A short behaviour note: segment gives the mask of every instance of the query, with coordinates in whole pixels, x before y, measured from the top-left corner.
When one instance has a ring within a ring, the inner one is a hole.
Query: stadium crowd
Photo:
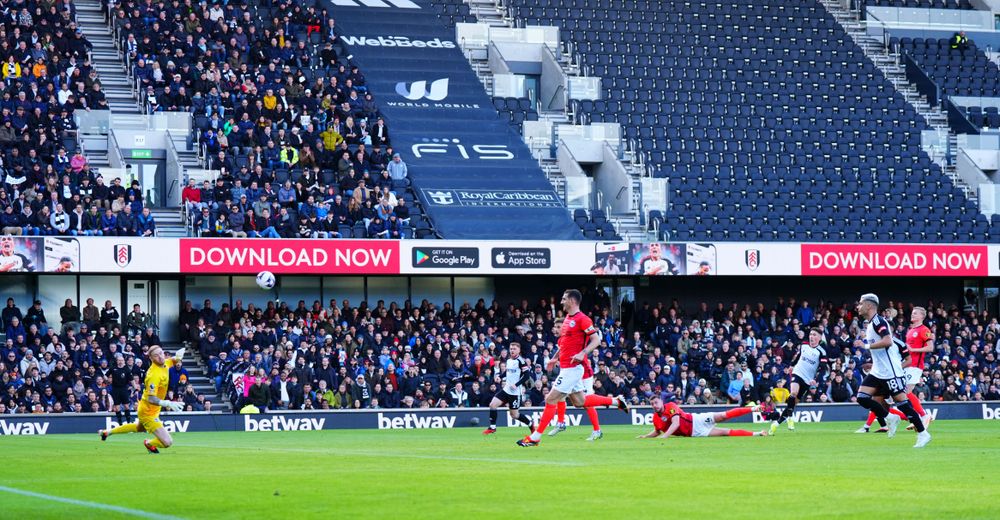
[[[161,344],[152,317],[137,305],[123,317],[109,300],[99,308],[91,297],[82,309],[68,298],[59,310],[59,324],[50,324],[40,301],[36,301],[24,312],[9,297],[1,313],[5,339],[0,351],[0,413],[50,413],[109,412],[118,404],[127,404],[133,411],[142,395],[142,377],[150,360],[144,355],[150,345]],[[195,394],[193,385],[187,384],[188,371],[182,367],[170,370],[170,384],[177,399],[182,400],[187,411],[212,411],[211,399],[202,394]],[[129,395],[129,403],[114,403],[111,397],[115,386],[124,389]],[[112,378],[116,369],[122,371]]]
[[[525,401],[540,404],[552,378],[542,367],[552,352],[561,311],[553,298],[534,303],[486,304],[483,300],[456,309],[446,303],[352,305],[349,301],[293,305],[269,303],[266,308],[205,302],[199,309],[187,301],[181,315],[182,334],[199,352],[217,386],[237,409],[251,403],[262,409],[306,409],[486,406],[496,389],[507,346],[516,340],[535,368]],[[722,304],[683,308],[677,301],[640,305],[624,317],[631,327],[610,316],[610,300],[604,292],[590,292],[584,299],[604,340],[594,355],[597,394],[624,394],[635,404],[647,402],[654,395],[685,403],[711,404],[756,402],[770,395],[781,398],[792,357],[808,325],[824,329],[831,354],[830,370],[820,371],[804,402],[850,402],[871,363],[858,339],[859,326],[852,305],[780,299],[770,304]],[[60,313],[64,327],[48,327],[39,302],[22,316],[11,301],[2,313],[7,340],[0,352],[0,411],[107,411],[107,375],[121,356],[134,375],[132,405],[139,392],[138,377],[148,362],[142,352],[160,340],[137,308],[126,317],[124,334],[115,311],[108,318],[90,301],[81,314],[69,301]],[[930,301],[928,324],[937,334],[936,346],[916,393],[925,401],[1000,400],[1000,369],[995,356],[1000,324],[990,315]],[[212,407],[185,385],[186,369],[171,370],[171,393],[195,410]],[[906,331],[911,304],[891,301],[897,336]]]
[[[144,95],[148,111],[191,111],[194,115],[194,125],[207,168],[221,172],[215,184],[189,185],[181,193],[196,235],[221,237],[400,238],[407,236],[411,207],[401,194],[409,184],[407,167],[393,151],[388,127],[360,69],[348,59],[348,53],[338,36],[338,28],[325,9],[296,2],[225,4],[127,1],[116,4],[113,24],[128,57],[132,73]]]
[[[0,233],[7,235],[127,235],[146,236],[155,234],[155,220],[144,210],[142,192],[137,182],[125,187],[120,179],[106,179],[94,170],[76,145],[77,127],[74,117],[75,112],[107,109],[107,101],[95,68],[89,57],[91,44],[75,24],[75,7],[72,2],[30,3],[3,1],[4,16],[0,18],[0,70],[3,80],[0,85]]]

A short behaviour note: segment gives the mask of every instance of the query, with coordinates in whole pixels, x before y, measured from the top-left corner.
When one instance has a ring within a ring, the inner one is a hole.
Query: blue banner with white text
[[[582,236],[569,217],[568,212],[523,141],[498,116],[493,104],[454,40],[454,35],[425,3],[406,0],[333,0],[329,6],[354,61],[361,67],[388,123],[392,146],[407,164],[412,182],[440,234],[449,239],[576,239]]]

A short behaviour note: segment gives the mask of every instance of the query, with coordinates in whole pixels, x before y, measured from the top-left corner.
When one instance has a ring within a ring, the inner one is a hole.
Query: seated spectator
[[[950,41],[950,46],[952,50],[957,50],[964,55],[965,51],[967,51],[969,47],[969,40],[964,31],[959,31],[953,35]]]

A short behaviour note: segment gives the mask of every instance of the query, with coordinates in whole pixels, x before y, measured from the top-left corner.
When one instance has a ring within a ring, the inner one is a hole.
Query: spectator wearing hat
[[[386,168],[393,180],[401,180],[406,179],[408,175],[408,171],[406,163],[402,161],[400,154],[395,153]]]

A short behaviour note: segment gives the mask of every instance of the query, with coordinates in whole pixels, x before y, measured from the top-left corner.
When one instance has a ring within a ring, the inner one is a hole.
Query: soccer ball
[[[268,271],[261,271],[256,277],[256,282],[258,286],[262,289],[267,290],[272,289],[276,283],[276,279],[274,274]]]

